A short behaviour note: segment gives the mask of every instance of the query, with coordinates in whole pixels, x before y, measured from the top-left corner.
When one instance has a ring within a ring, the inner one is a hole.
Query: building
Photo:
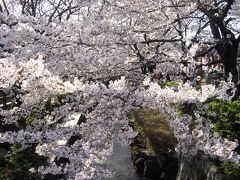
[[[221,60],[220,59],[220,57],[216,50],[212,50],[206,54],[196,59],[196,63],[198,66],[195,73],[195,77],[200,77],[200,83],[205,83],[210,84],[210,83],[218,85],[219,81],[223,79],[224,77],[224,65],[220,63],[215,64],[211,64],[212,62]],[[206,51],[207,52],[209,47],[205,44],[199,44],[198,51],[197,49],[196,55],[200,54]]]

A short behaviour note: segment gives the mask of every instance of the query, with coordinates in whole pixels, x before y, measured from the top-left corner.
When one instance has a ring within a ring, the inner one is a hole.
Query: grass
[[[177,143],[177,141],[170,127],[167,123],[163,115],[160,113],[156,111],[152,110],[148,110],[148,109],[144,110],[140,109],[142,110],[137,110],[133,112],[133,116],[136,122],[140,128],[138,126],[138,130],[139,132],[144,134],[145,138],[145,143],[147,147],[147,150],[151,152],[151,153],[155,152],[160,153],[166,153],[166,152],[170,153],[174,153],[174,149]]]

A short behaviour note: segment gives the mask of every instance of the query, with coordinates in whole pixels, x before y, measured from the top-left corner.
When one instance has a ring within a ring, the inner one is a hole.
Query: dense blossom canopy
[[[28,171],[46,174],[65,174],[76,179],[97,179],[110,173],[100,165],[112,151],[113,139],[117,138],[124,142],[129,142],[136,134],[128,124],[128,113],[138,108],[151,108],[165,113],[179,143],[176,149],[177,153],[186,155],[194,154],[199,150],[225,161],[240,162],[240,156],[233,150],[238,146],[238,142],[222,138],[211,129],[213,125],[204,118],[204,114],[206,107],[205,102],[211,98],[217,98],[228,100],[233,97],[235,88],[230,76],[227,82],[222,81],[219,87],[211,85],[203,85],[199,91],[188,83],[181,81],[192,77],[196,66],[194,59],[197,43],[205,39],[216,46],[217,40],[203,33],[210,32],[207,28],[209,15],[204,14],[206,10],[217,9],[215,16],[220,17],[224,15],[226,7],[232,7],[228,27],[235,36],[239,35],[238,26],[234,26],[234,19],[239,21],[238,1],[213,1],[178,0],[174,1],[164,0],[159,1],[149,0],[93,0],[89,1],[81,0],[63,0],[55,1],[49,0],[29,1],[19,1],[5,0],[0,5],[0,85],[1,91],[8,95],[15,87],[11,108],[0,108],[1,127],[7,127],[12,124],[13,129],[0,130],[0,143],[21,144],[20,152],[29,147],[34,147],[37,154],[48,158],[48,163],[38,167],[33,167]],[[192,115],[188,114],[180,115],[171,105],[195,104],[197,108]],[[162,81],[173,80],[180,82],[177,86],[164,88],[155,82],[156,77]],[[68,163],[59,165],[56,161],[62,158],[68,159]],[[194,127],[189,127],[194,118]],[[75,141],[69,140],[75,136]]]

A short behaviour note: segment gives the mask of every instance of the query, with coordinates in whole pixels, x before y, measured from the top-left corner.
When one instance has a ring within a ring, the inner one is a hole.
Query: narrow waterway
[[[134,170],[133,165],[131,158],[131,150],[129,145],[124,145],[118,142],[114,142],[113,147],[113,154],[109,157],[108,158],[106,164],[105,164],[108,169],[111,169],[113,176],[110,178],[105,178],[102,180],[140,180]]]

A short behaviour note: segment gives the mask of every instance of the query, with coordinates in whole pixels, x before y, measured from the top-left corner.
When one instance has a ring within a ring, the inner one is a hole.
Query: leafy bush
[[[209,119],[214,125],[214,131],[218,133],[222,137],[227,138],[231,140],[237,139],[240,140],[240,130],[239,132],[240,126],[240,100],[232,101],[227,101],[215,99],[210,102],[209,101],[208,108],[207,119]]]
[[[29,179],[36,180],[41,178],[37,173],[33,173],[28,170],[33,167],[37,168],[41,165],[47,164],[47,158],[38,155],[35,152],[36,146],[39,144],[31,144],[31,146],[21,151],[21,145],[17,143],[13,144],[9,144],[6,150],[8,150],[6,156],[0,160],[0,180],[11,179],[24,179],[22,180]],[[65,94],[59,94],[50,96],[46,101],[43,109],[39,109],[38,107],[34,107],[25,117],[19,118],[15,128],[16,131],[22,129],[26,128],[26,126],[30,125],[37,118],[41,119],[42,116],[49,114],[57,108],[66,103],[66,97],[72,94],[67,93]],[[10,128],[11,131],[15,130]]]
[[[238,179],[240,176],[240,165],[235,163],[229,162],[223,162],[225,163],[221,163],[220,168],[220,170],[224,172],[226,175],[227,173],[229,180],[230,178],[233,179]]]
[[[65,104],[64,101],[65,100],[67,96],[71,95],[71,93],[67,93],[63,94],[59,94],[52,96],[47,99],[47,101],[45,105],[45,109],[50,112],[51,112],[56,108],[60,107],[61,105]]]
[[[35,146],[30,147],[26,149],[23,151],[19,151],[21,147],[19,144],[15,143],[11,145],[9,150],[5,156],[5,157],[2,161],[1,159],[0,172],[0,179],[30,179],[34,180],[41,179],[41,178],[38,174],[30,172],[29,170],[30,168],[39,166],[41,164],[46,161],[46,158],[39,156],[35,153]]]
[[[167,87],[177,87],[180,83],[181,82],[172,81],[166,80],[168,81],[158,81],[158,83],[162,88]]]

